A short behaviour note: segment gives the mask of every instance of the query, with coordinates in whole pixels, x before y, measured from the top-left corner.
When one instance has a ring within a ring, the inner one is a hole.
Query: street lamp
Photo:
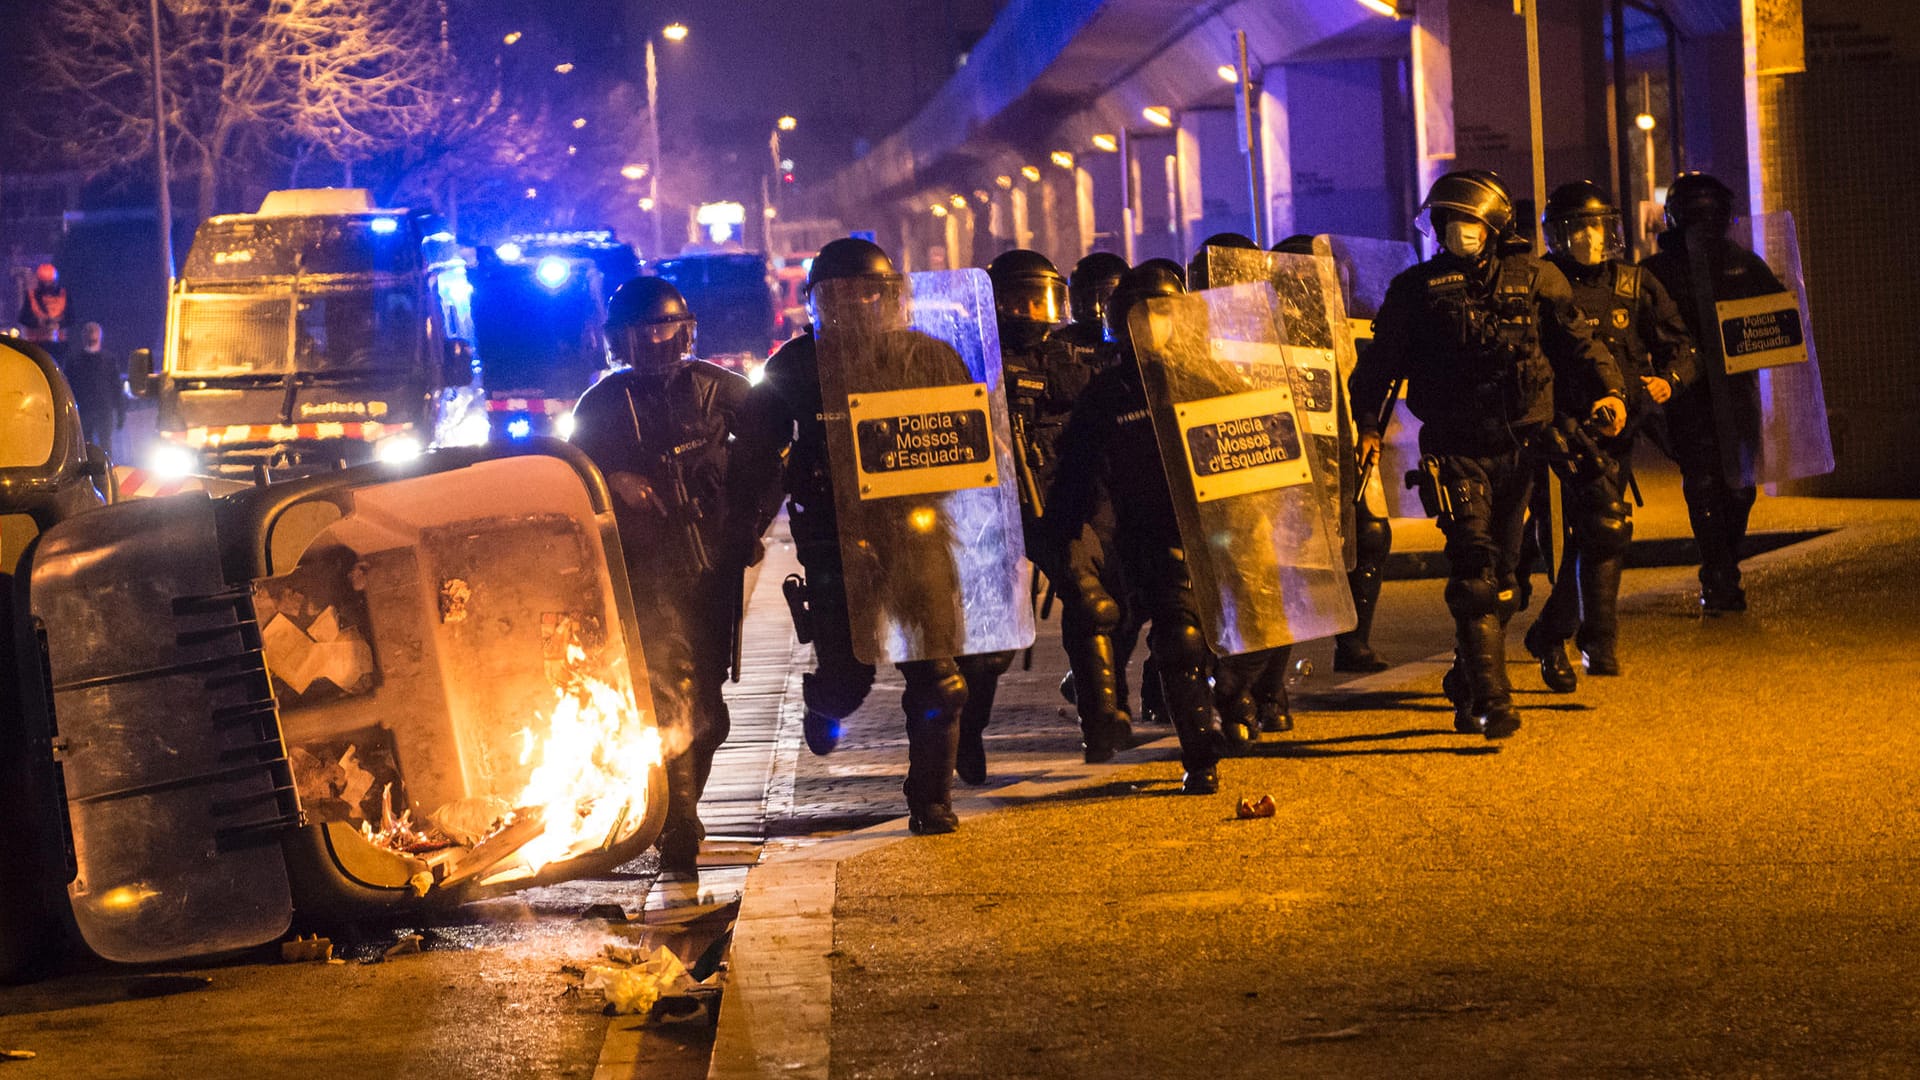
[[[650,170],[648,174],[649,191],[647,201],[658,207],[662,161],[658,115],[658,75],[656,51],[650,35],[646,40],[645,53],[649,154]],[[664,248],[661,214],[656,212],[652,215],[653,251],[656,259]],[[688,35],[688,27],[675,21],[662,29],[661,36],[672,42],[682,42]]]
[[[797,122],[796,118],[790,115],[784,115],[778,119],[777,124],[778,131],[791,132],[797,127]]]

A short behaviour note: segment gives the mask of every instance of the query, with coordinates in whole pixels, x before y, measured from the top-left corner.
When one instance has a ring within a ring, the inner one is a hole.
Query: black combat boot
[[[705,831],[697,813],[697,787],[692,754],[682,751],[667,762],[668,799],[664,825],[656,843],[660,856],[660,869],[663,876],[685,879],[697,876],[697,859]]]
[[[1353,630],[1335,636],[1334,672],[1372,673],[1386,670],[1390,666],[1370,648],[1370,632],[1381,589],[1380,571],[1376,566],[1352,570],[1348,576],[1358,622]]]
[[[1741,576],[1738,566],[1736,527],[1744,531],[1744,515],[1740,514],[1735,501],[1712,492],[1689,503],[1689,517],[1702,558],[1699,576],[1701,585],[1700,606],[1704,614],[1738,613],[1747,610],[1745,594],[1740,584]]]
[[[1162,670],[1160,674],[1163,701],[1179,739],[1183,769],[1183,794],[1208,795],[1218,792],[1219,780],[1217,766],[1225,751],[1225,741],[1220,722],[1214,711],[1211,690],[1204,670]]]
[[[1489,740],[1508,737],[1520,729],[1519,713],[1513,708],[1505,661],[1505,638],[1503,621],[1497,613],[1457,620],[1461,666],[1471,701],[1471,715],[1478,720],[1480,732]]]
[[[1617,676],[1622,673],[1616,654],[1618,630],[1617,602],[1624,560],[1617,557],[1606,559],[1581,559],[1579,570],[1584,616],[1575,642],[1581,651],[1586,672],[1593,676]]]
[[[1120,705],[1120,690],[1112,637],[1096,633],[1073,643],[1070,657],[1075,700],[1081,723],[1086,764],[1096,764],[1111,760],[1117,752],[1131,748],[1133,740],[1130,718]]]
[[[1536,620],[1523,638],[1524,648],[1538,660],[1542,679],[1547,688],[1556,693],[1570,693],[1576,690],[1578,679],[1567,652],[1565,640],[1546,633],[1544,613],[1542,618]]]
[[[1454,729],[1462,734],[1482,734],[1480,722],[1473,712],[1471,694],[1467,684],[1464,666],[1457,646],[1453,661],[1442,677],[1442,692],[1454,709]]]
[[[916,835],[936,835],[954,831],[959,823],[951,805],[951,787],[959,735],[959,724],[953,719],[908,720],[909,766],[903,789],[909,808],[909,831]]]
[[[1263,733],[1278,733],[1291,731],[1295,725],[1290,709],[1289,681],[1293,672],[1291,652],[1293,646],[1283,646],[1273,651],[1253,684],[1253,695],[1258,715],[1259,730]]]

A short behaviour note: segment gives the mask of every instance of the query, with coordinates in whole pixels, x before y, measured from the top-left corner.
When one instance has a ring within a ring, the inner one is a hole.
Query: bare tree
[[[196,210],[201,219],[220,210],[223,196],[271,184],[285,175],[288,159],[318,151],[343,162],[366,159],[430,128],[447,75],[444,14],[437,0],[161,0],[161,72],[171,161],[177,173],[196,181]],[[41,88],[42,111],[28,121],[31,130],[54,142],[72,165],[95,174],[108,173],[151,152],[154,128],[150,107],[151,33],[145,4],[125,0],[50,0],[28,48],[28,62]]]
[[[303,147],[319,148],[346,166],[350,183],[352,164],[421,138],[442,122],[452,96],[453,61],[447,39],[445,5],[427,0],[272,0],[260,40],[261,65],[275,71],[288,135]]]

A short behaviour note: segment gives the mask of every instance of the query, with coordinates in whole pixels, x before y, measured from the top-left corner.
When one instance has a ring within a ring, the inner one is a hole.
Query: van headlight
[[[575,430],[576,424],[573,412],[570,410],[557,416],[554,421],[554,433],[560,440],[570,440]]]
[[[375,455],[378,461],[394,464],[410,461],[420,456],[425,449],[418,437],[408,434],[387,437],[376,444]]]
[[[198,454],[183,446],[163,443],[154,447],[149,453],[146,462],[146,470],[163,479],[171,480],[184,478],[195,474],[200,464]]]

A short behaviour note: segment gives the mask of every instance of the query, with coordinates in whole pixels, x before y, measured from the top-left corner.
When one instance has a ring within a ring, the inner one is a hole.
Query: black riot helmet
[[[1184,272],[1190,288],[1198,290],[1210,287],[1207,254],[1208,248],[1227,248],[1259,251],[1258,246],[1251,238],[1239,233],[1223,232],[1209,236],[1193,254]]]
[[[1620,213],[1600,187],[1590,181],[1582,180],[1558,186],[1548,196],[1542,220],[1543,230],[1549,250],[1585,265],[1597,265],[1606,259],[1619,258],[1625,252]],[[1589,230],[1597,225],[1601,234],[1596,243]]]
[[[695,347],[696,321],[684,297],[672,283],[657,277],[637,277],[620,286],[609,300],[605,327],[608,344],[617,362],[641,371],[657,368],[692,356]]]
[[[1094,252],[1081,259],[1074,267],[1069,278],[1070,315],[1075,323],[1102,322],[1109,297],[1129,267],[1124,258],[1111,252]]]
[[[1309,234],[1294,234],[1278,242],[1270,249],[1274,252],[1301,255],[1314,255],[1313,242],[1313,236]]]
[[[1697,224],[1713,235],[1722,237],[1730,228],[1733,218],[1734,192],[1718,178],[1699,172],[1687,172],[1679,175],[1669,187],[1665,205],[1665,219],[1669,229],[1683,231]]]
[[[1514,201],[1504,182],[1491,170],[1471,169],[1446,173],[1435,181],[1421,205],[1416,220],[1422,231],[1439,240],[1443,229],[1434,222],[1434,214],[1445,212],[1465,215],[1486,224],[1493,235],[1489,240],[1495,242],[1512,235],[1514,227]]]
[[[1003,324],[1018,323],[1049,328],[1067,320],[1068,283],[1050,260],[1040,253],[1026,249],[1014,249],[996,256],[986,268],[994,293],[996,314]]]
[[[817,327],[821,322],[814,294],[816,287],[827,281],[860,281],[871,287],[861,291],[862,301],[874,304],[884,304],[890,309],[884,323],[891,325],[903,319],[904,280],[885,251],[873,242],[853,237],[845,237],[827,243],[812,260],[809,266],[806,285],[809,316]]]
[[[1132,307],[1140,301],[1154,297],[1168,297],[1182,295],[1187,291],[1181,275],[1171,260],[1154,259],[1130,270],[1122,277],[1109,299],[1105,315],[1108,340],[1130,347],[1127,321]]]
[[[1150,267],[1158,267],[1169,272],[1185,286],[1185,268],[1176,261],[1165,257],[1157,257],[1146,260],[1133,269],[1138,270]],[[1113,303],[1110,298],[1109,304]]]

